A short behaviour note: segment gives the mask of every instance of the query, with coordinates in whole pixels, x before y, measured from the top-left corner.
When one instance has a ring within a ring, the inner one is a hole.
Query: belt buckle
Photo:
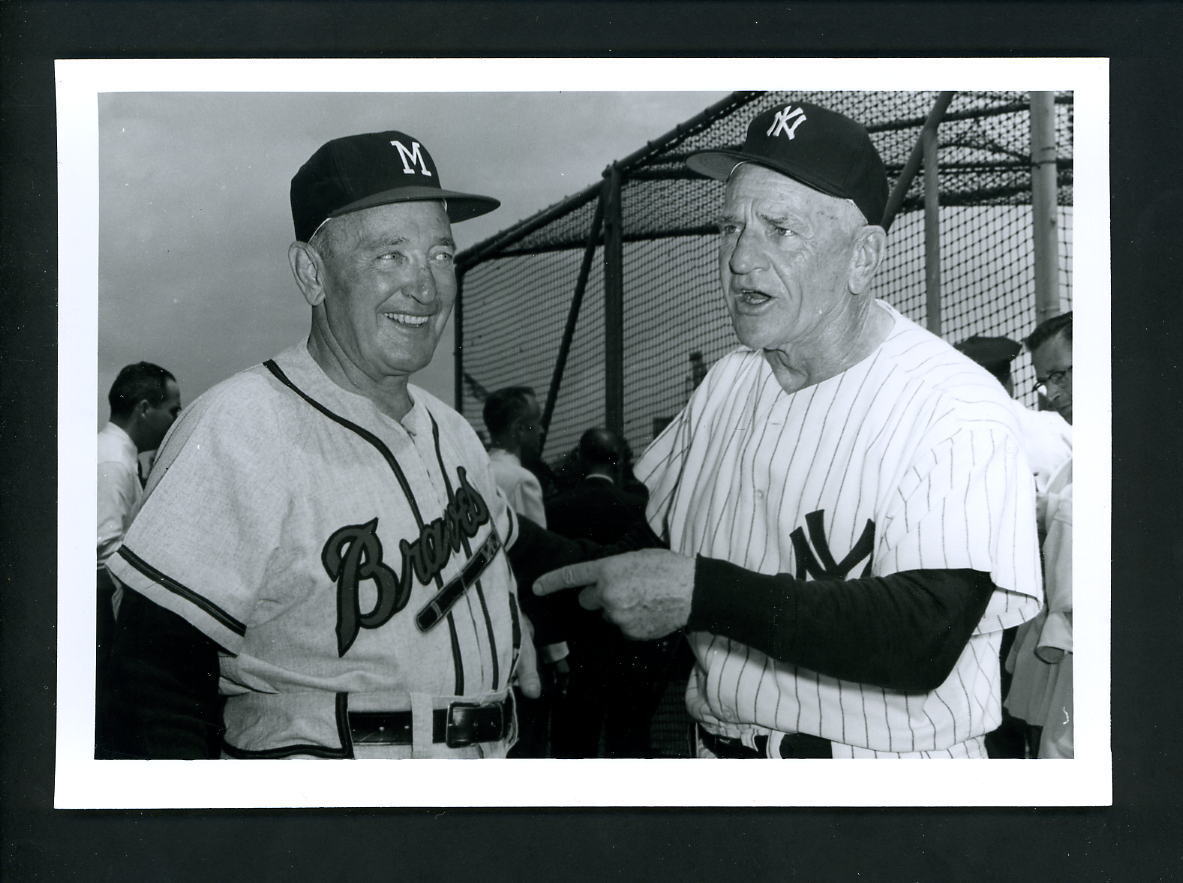
[[[470,746],[476,740],[473,733],[474,723],[472,717],[466,712],[475,712],[481,708],[480,703],[462,702],[454,702],[448,707],[445,731],[445,744],[450,748],[458,748]],[[454,733],[454,728],[459,729],[464,728],[464,733]]]

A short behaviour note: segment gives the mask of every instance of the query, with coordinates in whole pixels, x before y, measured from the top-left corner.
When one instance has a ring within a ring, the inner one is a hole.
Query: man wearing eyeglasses
[[[1072,617],[1072,462],[1070,458],[1053,476],[1038,499],[1039,525],[1043,540],[1045,607],[1036,618],[1021,626],[1006,665],[1015,674],[1005,704],[1010,714],[1028,723],[1030,754],[1042,758],[1073,758],[1073,731],[1074,715],[1072,686],[1073,664]],[[1070,424],[1072,419],[1072,312],[1043,321],[1026,340],[1037,375],[1037,390],[1042,398]]]
[[[1019,427],[1019,436],[1036,482],[1037,493],[1043,493],[1050,479],[1071,454],[1071,428],[1067,421],[1053,410],[1032,410],[1014,398],[1015,392],[1012,364],[1024,347],[1021,343],[1006,337],[994,337],[975,335],[956,344],[956,348],[991,373],[1006,390],[1011,399],[1014,415]],[[1056,376],[1049,376],[1049,382],[1055,385],[1060,378]],[[1043,395],[1043,385],[1036,383],[1036,389]],[[1010,645],[1004,641],[1004,656]]]
[[[1044,400],[1068,422],[1072,424],[1072,312],[1048,319],[1036,328],[1027,341],[1037,376],[1036,390]]]

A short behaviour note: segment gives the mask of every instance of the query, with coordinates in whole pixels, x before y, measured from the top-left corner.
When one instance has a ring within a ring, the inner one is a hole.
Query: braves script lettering
[[[337,640],[339,657],[348,651],[362,628],[372,629],[381,627],[406,606],[412,594],[412,576],[422,585],[427,585],[438,577],[454,554],[460,551],[464,538],[474,538],[481,525],[489,522],[489,510],[480,493],[468,483],[465,469],[458,466],[459,487],[441,515],[423,526],[414,541],[400,540],[401,572],[398,576],[383,560],[383,547],[376,533],[378,522],[376,517],[363,524],[343,526],[331,535],[322,549],[322,565],[337,587]],[[358,589],[362,582],[374,581],[377,597],[373,610],[362,614]]]
[[[823,509],[808,513],[805,520],[809,535],[809,540],[800,526],[794,529],[790,535],[795,550],[796,566],[795,576],[802,580],[808,576],[814,579],[844,579],[863,558],[868,559],[860,577],[869,575],[871,568],[875,526],[872,520],[868,519],[861,535],[851,551],[840,561],[835,561],[825,534]]]

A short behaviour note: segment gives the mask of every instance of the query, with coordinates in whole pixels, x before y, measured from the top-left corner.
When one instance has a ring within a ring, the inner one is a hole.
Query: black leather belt
[[[432,741],[445,743],[448,747],[457,748],[484,742],[500,741],[510,733],[514,717],[512,699],[508,696],[504,701],[482,705],[472,703],[456,702],[444,709],[435,709],[432,713]],[[347,713],[353,744],[412,744],[413,723],[411,711],[386,712],[352,712]]]
[[[711,734],[699,725],[698,730],[699,739],[706,748],[717,757],[729,759],[745,759],[768,758],[768,735],[761,734],[754,737],[755,749],[747,747],[739,739]],[[783,735],[779,750],[780,757],[788,759],[818,758],[833,759],[831,741],[810,734],[794,733]]]

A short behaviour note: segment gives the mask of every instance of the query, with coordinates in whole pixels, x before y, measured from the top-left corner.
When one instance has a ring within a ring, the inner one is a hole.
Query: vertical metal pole
[[[1032,151],[1032,216],[1036,324],[1060,313],[1060,301],[1058,283],[1058,228],[1054,94],[1050,92],[1032,92],[1030,96],[1030,116]]]
[[[901,208],[908,190],[921,166],[923,155],[923,138],[918,138],[890,193],[883,220],[884,228],[889,227]],[[945,91],[938,94],[922,128],[936,130],[956,93],[952,91]]]
[[[588,280],[595,251],[599,242],[603,225],[604,209],[606,197],[606,188],[602,188],[593,217],[564,331],[547,395],[542,420],[542,437],[540,443],[540,450],[544,448],[556,404]]]
[[[464,375],[463,354],[463,293],[464,271],[460,271],[457,275],[457,291],[454,305],[453,316],[454,354],[454,408],[463,415],[463,379]]]
[[[623,262],[621,184],[619,166],[613,165],[608,171],[605,185],[607,192],[604,221],[605,335],[605,427],[623,435]]]
[[[928,330],[939,336],[941,332],[941,289],[939,202],[939,171],[937,155],[937,127],[926,127],[922,131],[924,175],[926,313]]]

